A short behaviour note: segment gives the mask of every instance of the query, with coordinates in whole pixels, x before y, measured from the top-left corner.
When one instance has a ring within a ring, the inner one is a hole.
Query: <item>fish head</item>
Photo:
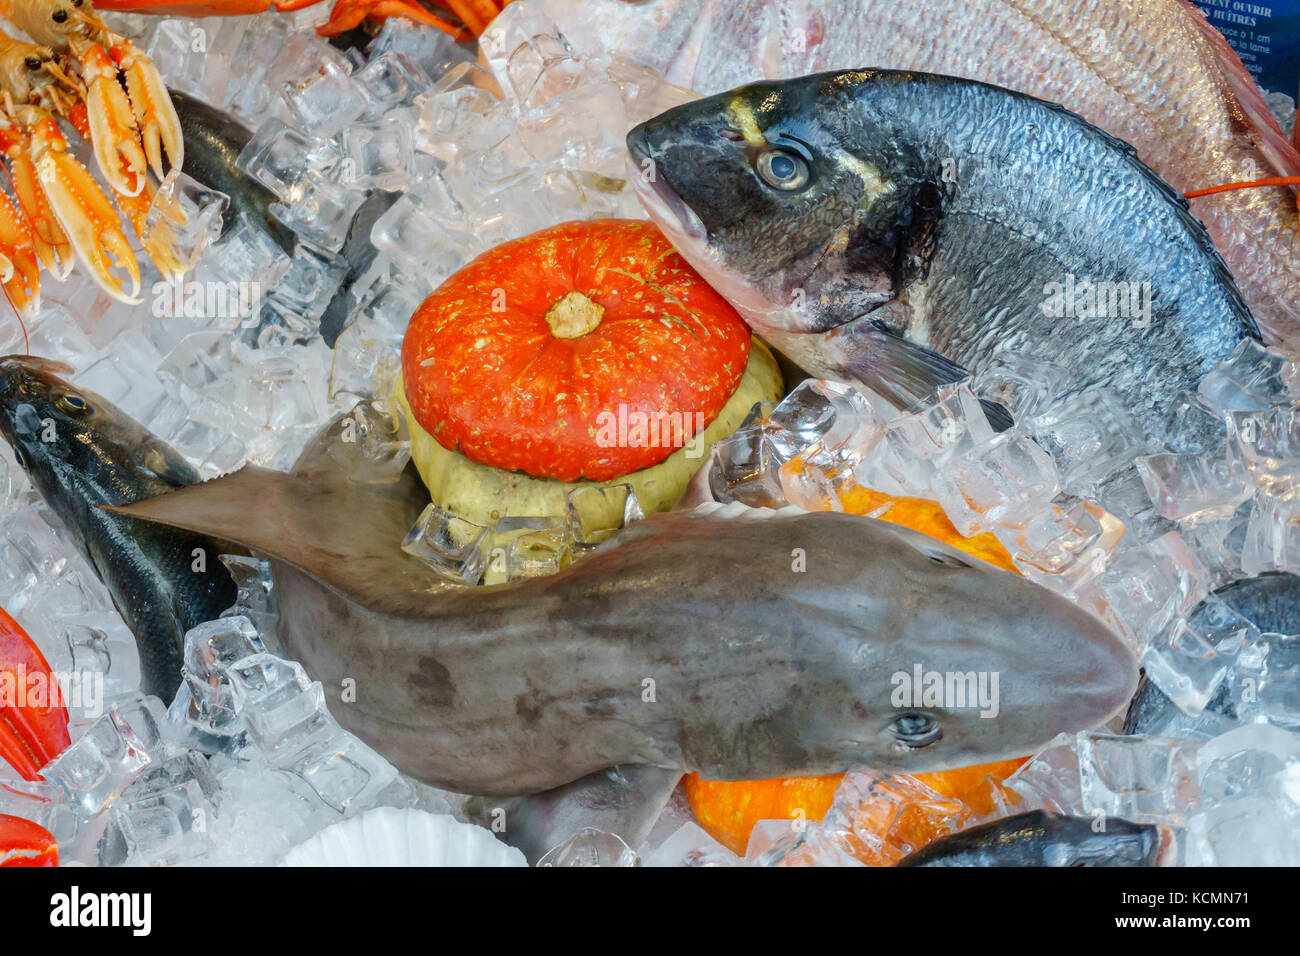
[[[1095,729],[1122,711],[1135,690],[1139,667],[1133,652],[1099,619],[1057,593],[910,529],[873,521],[889,543],[862,565],[867,576],[860,593],[872,593],[853,658],[859,681],[856,705],[862,716],[854,733],[863,763],[877,769],[911,773],[974,765],[1032,755],[1059,734]]]
[[[196,481],[197,475],[182,457],[102,397],[67,381],[73,370],[61,363],[37,357],[13,355],[0,357],[0,432],[11,446],[17,460],[52,507],[61,514],[75,513],[89,502],[122,502],[143,490],[155,494]]]
[[[931,168],[889,117],[889,93],[904,75],[878,71],[851,71],[748,86],[676,107],[634,128],[627,137],[635,187],[644,206],[679,251],[760,333],[823,332],[890,304],[923,269],[939,225],[946,197],[941,168]]]

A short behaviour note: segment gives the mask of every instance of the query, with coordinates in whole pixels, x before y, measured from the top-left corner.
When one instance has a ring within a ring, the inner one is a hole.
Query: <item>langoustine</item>
[[[71,271],[74,253],[98,285],[118,300],[136,303],[141,281],[138,261],[121,226],[119,208],[143,240],[156,186],[149,173],[163,179],[167,168],[180,169],[185,157],[180,122],[162,79],[148,57],[127,38],[107,28],[88,0],[0,0],[0,15],[36,41],[30,43],[0,31],[0,149],[6,157],[12,194],[0,200],[0,278],[14,307],[29,316],[39,309],[39,264],[59,280]],[[58,124],[65,119],[91,142],[97,166],[113,196],[112,200],[74,156]],[[164,244],[145,242],[145,248],[166,277],[179,270]]]

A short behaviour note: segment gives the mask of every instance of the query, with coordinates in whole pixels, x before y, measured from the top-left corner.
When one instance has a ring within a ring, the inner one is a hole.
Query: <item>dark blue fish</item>
[[[60,376],[71,373],[65,366],[36,357],[0,356],[0,430],[37,489],[73,537],[109,591],[119,612],[136,637],[145,691],[170,702],[180,682],[184,635],[192,626],[216,618],[236,601],[235,584],[217,556],[245,551],[203,536],[104,512],[97,506],[129,504],[199,482],[199,476],[180,454],[101,397],[72,385]]]

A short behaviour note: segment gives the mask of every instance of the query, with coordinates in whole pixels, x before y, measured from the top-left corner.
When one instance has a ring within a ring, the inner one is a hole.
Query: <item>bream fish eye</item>
[[[916,749],[926,747],[942,738],[942,725],[930,715],[922,712],[910,711],[899,715],[889,725],[889,731],[897,743],[907,748]]]
[[[775,147],[764,150],[756,159],[755,167],[758,174],[767,184],[785,191],[795,191],[803,188],[809,183],[809,167],[803,157],[789,151]]]

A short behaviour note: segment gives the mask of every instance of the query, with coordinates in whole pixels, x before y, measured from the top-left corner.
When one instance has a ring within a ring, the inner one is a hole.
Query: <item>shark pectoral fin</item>
[[[962,380],[971,374],[965,367],[930,349],[909,341],[885,327],[881,322],[861,319],[829,334],[850,336],[853,341],[840,343],[838,351],[844,357],[843,370],[903,411],[915,411],[926,403],[937,387]],[[1000,432],[1011,427],[1015,421],[1002,405],[982,398],[981,404],[994,430]]]
[[[662,812],[682,775],[682,771],[642,765],[630,765],[597,772],[555,789],[535,794],[512,797],[473,797],[464,808],[469,820],[493,830],[505,842],[521,850],[534,866],[547,852],[563,843],[583,828],[590,827],[617,835],[632,849],[639,847]]]

